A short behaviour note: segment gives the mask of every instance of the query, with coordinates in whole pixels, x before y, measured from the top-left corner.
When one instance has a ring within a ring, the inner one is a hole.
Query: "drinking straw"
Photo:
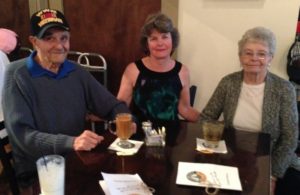
[[[47,163],[44,152],[41,150],[41,147],[38,147],[39,151],[42,155],[42,158],[46,168],[46,172],[47,170],[48,172]]]
[[[45,165],[46,171],[48,171],[47,164],[44,154],[42,154],[42,157]]]

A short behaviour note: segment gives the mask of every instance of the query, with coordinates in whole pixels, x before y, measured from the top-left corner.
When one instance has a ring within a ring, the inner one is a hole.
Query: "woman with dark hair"
[[[171,19],[162,13],[157,13],[148,17],[141,31],[141,35],[140,42],[143,50],[146,56],[141,59],[131,63],[128,65],[123,74],[119,91],[117,98],[120,100],[125,101],[128,105],[132,104],[132,112],[137,118],[139,122],[150,120],[154,125],[163,124],[166,122],[178,121],[178,114],[182,116],[186,120],[194,122],[198,120],[199,116],[199,112],[190,106],[190,100],[189,90],[190,86],[190,80],[189,71],[187,67],[181,63],[171,58],[171,56],[177,47],[179,42],[179,34],[177,30],[173,25]]]

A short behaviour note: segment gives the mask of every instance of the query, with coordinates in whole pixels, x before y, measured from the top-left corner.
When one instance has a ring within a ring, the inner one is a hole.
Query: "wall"
[[[203,0],[179,0],[178,11],[178,28],[181,34],[181,41],[177,53],[178,59],[189,67],[191,75],[191,83],[198,85],[197,97],[195,103],[196,108],[202,110],[212,93],[221,78],[229,73],[240,70],[240,67],[237,54],[237,42],[245,31],[250,28],[257,26],[264,26],[271,29],[277,35],[277,51],[274,59],[271,65],[270,71],[282,77],[287,78],[286,71],[286,58],[289,47],[293,41],[295,36],[295,32],[298,15],[298,9],[300,4],[299,0]]]
[[[171,18],[174,26],[178,27],[178,10],[179,0],[162,0],[161,3],[161,12],[165,14]],[[177,58],[177,51],[176,49],[172,56],[173,58]]]
[[[28,0],[30,12],[30,16],[37,11],[44,8],[50,8],[59,10],[63,12],[63,0]]]
[[[19,36],[20,42],[24,45],[29,45],[28,36],[30,32],[29,27],[29,19],[30,15],[29,12],[28,1],[22,0],[1,0],[0,7],[0,28],[7,28],[12,30],[16,32]]]
[[[69,22],[71,33],[71,50],[76,51],[97,53],[103,55],[107,63],[108,82],[107,82],[109,91],[116,95],[118,91],[122,75],[126,66],[131,62],[142,57],[143,53],[140,47],[139,41],[140,35],[140,30],[146,18],[150,14],[155,13],[161,10],[161,0],[88,0],[63,0],[64,13]],[[101,81],[101,74],[93,74],[97,79]]]

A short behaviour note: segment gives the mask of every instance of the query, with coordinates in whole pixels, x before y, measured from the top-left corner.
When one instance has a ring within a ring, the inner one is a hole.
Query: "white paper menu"
[[[226,166],[214,164],[202,163],[178,162],[178,169],[176,181],[176,184],[185,185],[204,187],[208,186],[222,189],[226,189],[242,191],[242,188],[237,167]]]
[[[130,175],[132,174],[109,174],[101,172],[102,175],[104,180],[99,182],[102,188],[106,195],[129,195],[133,194],[142,195],[152,195],[152,194],[148,188],[144,183],[138,174]]]

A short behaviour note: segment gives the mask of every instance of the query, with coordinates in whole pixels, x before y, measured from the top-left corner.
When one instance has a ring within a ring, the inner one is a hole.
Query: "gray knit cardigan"
[[[288,167],[293,167],[300,171],[300,161],[294,152],[297,145],[298,133],[298,116],[295,93],[295,89],[291,83],[269,72],[268,72],[265,81],[262,117],[262,132],[271,134],[271,145],[272,167],[272,175],[278,177],[283,177],[284,174]],[[205,118],[218,119],[223,112],[225,124],[226,128],[233,128],[233,121],[237,106],[243,80],[243,72],[241,71],[226,75],[219,83],[211,98],[202,113]],[[245,113],[245,117],[247,117],[247,113]]]

